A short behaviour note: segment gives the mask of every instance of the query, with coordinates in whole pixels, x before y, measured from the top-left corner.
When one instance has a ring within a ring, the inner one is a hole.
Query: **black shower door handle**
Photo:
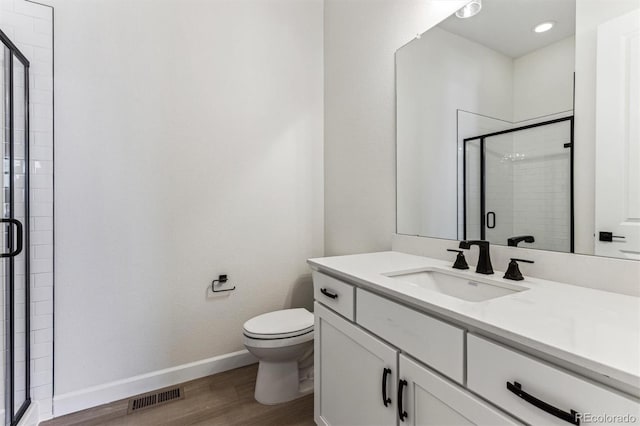
[[[491,211],[489,212],[487,212],[486,217],[487,228],[490,229],[494,229],[496,225],[496,216],[495,212]]]
[[[23,246],[23,226],[21,222],[15,219],[7,218],[0,219],[0,223],[7,223],[11,225],[15,225],[17,229],[17,233],[16,244],[17,245],[16,249],[8,253],[4,253],[0,254],[0,258],[10,258],[14,257],[18,255],[22,252]],[[12,243],[9,245],[12,246]]]

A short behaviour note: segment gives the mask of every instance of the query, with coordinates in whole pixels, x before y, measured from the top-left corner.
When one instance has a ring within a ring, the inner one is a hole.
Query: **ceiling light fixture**
[[[554,27],[555,23],[556,22],[550,21],[546,22],[544,22],[539,24],[534,27],[533,31],[537,33],[542,33],[548,31]]]
[[[471,0],[470,2],[456,12],[456,16],[463,19],[472,17],[480,12],[482,8],[482,0]]]

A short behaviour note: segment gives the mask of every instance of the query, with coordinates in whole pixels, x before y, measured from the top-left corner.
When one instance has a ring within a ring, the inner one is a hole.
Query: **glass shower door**
[[[2,316],[4,337],[2,354],[4,391],[3,406],[5,414],[5,425],[17,425],[30,404],[30,368],[29,249],[29,193],[28,188],[29,106],[29,63],[2,31],[0,31],[2,70],[1,86],[2,104],[1,114],[2,132],[1,156],[2,188],[2,209],[0,217],[1,242],[0,257],[0,278],[3,288],[2,292],[4,315]]]
[[[532,243],[522,243],[522,247],[568,252],[572,252],[572,186],[571,177],[572,119],[564,121],[545,123],[528,128],[485,138],[485,238],[493,243],[507,245],[508,238],[520,236],[532,236],[536,240]]]

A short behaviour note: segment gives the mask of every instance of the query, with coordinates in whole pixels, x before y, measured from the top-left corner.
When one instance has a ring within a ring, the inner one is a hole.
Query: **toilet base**
[[[267,405],[275,405],[293,400],[313,392],[312,379],[307,379],[301,382],[298,365],[298,361],[282,362],[276,362],[260,361],[257,376],[254,397],[259,403]]]

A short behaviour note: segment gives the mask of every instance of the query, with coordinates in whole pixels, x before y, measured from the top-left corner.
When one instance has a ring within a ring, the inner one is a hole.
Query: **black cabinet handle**
[[[405,380],[401,380],[399,381],[398,390],[398,414],[400,421],[404,422],[404,421],[408,416],[408,412],[404,411],[403,404],[403,391],[404,387],[408,385],[408,382]]]
[[[391,369],[387,368],[384,368],[383,372],[382,381],[382,397],[384,406],[387,407],[390,402],[391,404],[391,400],[387,395],[387,376],[391,373]]]
[[[338,294],[324,288],[321,288],[321,293],[328,297],[332,299],[336,299],[338,298]]]
[[[16,248],[13,252],[5,253],[0,254],[0,258],[9,258],[14,257],[18,255],[22,252],[23,246],[23,226],[21,222],[15,219],[0,219],[0,223],[8,223],[16,226],[17,230],[16,241]]]
[[[570,409],[570,412],[566,412],[551,405],[523,391],[520,383],[514,381],[513,385],[510,381],[506,383],[507,389],[519,397],[538,408],[554,416],[574,425],[580,425],[580,420],[576,411]]]

